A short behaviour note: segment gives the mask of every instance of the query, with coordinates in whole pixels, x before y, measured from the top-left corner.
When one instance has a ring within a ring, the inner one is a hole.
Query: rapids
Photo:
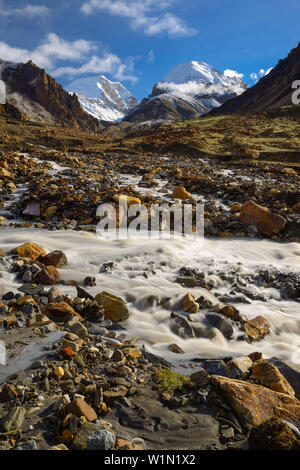
[[[7,251],[27,241],[33,241],[49,252],[55,250],[63,250],[68,258],[68,266],[60,271],[64,281],[73,280],[82,282],[87,275],[96,277],[97,287],[88,288],[90,293],[95,295],[104,290],[122,297],[127,303],[132,314],[130,318],[123,326],[132,337],[137,337],[139,345],[144,345],[146,350],[162,357],[177,365],[199,358],[212,358],[245,355],[258,350],[267,358],[275,356],[299,366],[300,326],[299,303],[289,300],[280,300],[280,292],[271,288],[259,290],[268,297],[268,302],[254,301],[249,304],[242,303],[235,306],[250,319],[262,314],[271,323],[271,334],[258,343],[251,344],[237,339],[228,340],[216,329],[214,339],[182,339],[171,332],[169,325],[170,312],[184,313],[180,310],[180,300],[187,292],[191,292],[197,299],[201,294],[202,288],[188,289],[174,282],[181,267],[186,266],[199,269],[215,279],[215,286],[212,293],[225,294],[230,292],[231,286],[218,277],[218,271],[225,272],[233,269],[239,273],[248,273],[260,269],[276,269],[282,272],[299,272],[300,260],[300,248],[298,243],[282,244],[266,240],[232,239],[178,240],[102,240],[92,233],[68,231],[58,231],[54,232],[29,229],[16,230],[5,228],[0,231],[0,247]],[[0,264],[0,295],[10,290],[17,292],[18,285],[13,274],[8,273]],[[177,343],[184,351],[185,355],[178,355],[169,351],[168,346],[172,343]],[[115,263],[111,273],[100,273],[101,265],[110,262]],[[77,293],[75,287],[63,286],[63,290],[73,296]]]

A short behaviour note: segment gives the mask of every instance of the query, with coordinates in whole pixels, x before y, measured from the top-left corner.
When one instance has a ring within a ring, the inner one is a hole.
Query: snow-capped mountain
[[[162,82],[158,83],[156,87],[164,92],[168,92],[182,97],[182,93],[192,96],[202,104],[210,109],[218,106],[228,99],[241,94],[246,90],[247,86],[240,78],[223,74],[213,67],[203,62],[192,61],[188,63],[179,65],[169,72]]]
[[[120,82],[112,82],[103,75],[97,80],[93,77],[88,77],[75,80],[67,86],[67,90],[71,93],[76,93],[82,107],[85,111],[99,120],[108,121],[116,121],[120,120],[133,108],[138,105],[138,101]]]
[[[187,63],[179,65],[169,72],[163,80],[155,85],[150,96],[146,99],[142,101],[140,105],[129,112],[125,119],[132,121],[140,121],[146,119],[160,119],[164,120],[175,119],[191,119],[206,113],[219,106],[229,99],[233,98],[241,94],[247,89],[247,85],[239,77],[223,74],[213,67],[203,62],[192,61]]]

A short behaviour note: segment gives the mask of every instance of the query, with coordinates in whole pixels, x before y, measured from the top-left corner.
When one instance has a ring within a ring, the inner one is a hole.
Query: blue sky
[[[232,0],[34,0],[27,2],[20,0],[0,0],[0,58],[11,61],[26,61],[30,59],[43,68],[65,86],[74,79],[103,74],[112,79],[121,81],[140,99],[148,95],[154,84],[161,80],[176,65],[193,60],[204,61],[222,71],[229,69],[243,75],[245,81],[252,85],[258,76],[277,64],[300,40],[299,30],[300,0],[254,0],[250,1]]]

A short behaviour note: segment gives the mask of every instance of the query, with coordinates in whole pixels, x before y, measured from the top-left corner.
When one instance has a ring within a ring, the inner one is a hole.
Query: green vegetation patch
[[[189,382],[188,378],[180,374],[174,372],[170,369],[166,368],[162,368],[157,370],[155,376],[157,382],[158,390],[161,394],[167,393],[172,395],[176,390],[181,391],[185,383]]]

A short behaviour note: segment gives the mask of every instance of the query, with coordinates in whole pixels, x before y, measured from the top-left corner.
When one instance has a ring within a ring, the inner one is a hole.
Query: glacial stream
[[[217,329],[213,338],[183,339],[171,332],[169,322],[171,311],[185,315],[181,308],[180,301],[187,292],[191,292],[197,299],[204,293],[201,288],[189,289],[174,282],[178,274],[178,270],[184,266],[199,269],[213,279],[215,284],[213,294],[229,294],[232,285],[222,280],[218,273],[225,273],[233,270],[241,275],[260,269],[276,269],[282,272],[299,272],[300,260],[300,247],[297,243],[281,244],[265,240],[260,241],[248,239],[207,239],[203,242],[194,240],[101,240],[94,233],[67,231],[54,232],[28,229],[15,230],[6,228],[0,231],[0,247],[7,251],[27,241],[33,241],[47,251],[60,250],[64,251],[68,259],[68,266],[60,271],[63,281],[73,280],[81,282],[87,275],[96,277],[97,286],[87,289],[93,296],[104,290],[122,297],[127,303],[132,315],[123,326],[131,336],[139,339],[138,344],[145,346],[146,350],[163,357],[175,364],[183,363],[196,358],[213,358],[248,354],[259,349],[267,359],[273,356],[295,363],[299,362],[300,330],[299,303],[289,300],[281,300],[279,291],[272,288],[261,288],[260,292],[268,301],[254,300],[249,303],[240,303],[235,306],[249,319],[262,315],[271,323],[271,333],[260,342],[251,344],[236,338],[228,340]],[[17,291],[18,286],[14,275],[2,270],[0,274],[1,278],[1,295],[9,290]],[[168,346],[174,342],[183,349],[184,354],[178,355],[169,351]],[[101,273],[100,268],[106,263],[114,263],[110,273]],[[63,286],[64,291],[75,297],[76,288]]]
[[[82,283],[86,276],[95,276],[97,285],[87,289],[93,296],[104,290],[122,297],[127,303],[132,316],[123,325],[132,338],[138,338],[138,344],[148,351],[164,358],[177,366],[202,358],[212,358],[245,355],[258,350],[267,358],[275,356],[300,368],[300,316],[299,302],[281,299],[279,290],[272,288],[256,288],[259,295],[263,296],[264,300],[252,300],[248,303],[233,304],[248,320],[261,315],[271,323],[271,333],[262,340],[251,344],[240,338],[240,332],[236,331],[232,339],[226,339],[217,328],[209,338],[183,339],[170,330],[170,316],[172,312],[187,316],[181,309],[181,300],[186,293],[190,292],[197,298],[204,294],[209,297],[209,293],[200,288],[189,289],[175,282],[181,267],[197,268],[214,282],[213,294],[219,296],[229,295],[233,284],[223,279],[234,273],[241,276],[261,270],[276,270],[283,273],[300,273],[300,247],[298,243],[281,244],[266,240],[243,239],[167,240],[107,240],[98,238],[93,232],[53,231],[30,229],[14,229],[7,226],[0,228],[0,247],[8,252],[15,247],[27,241],[33,241],[47,251],[62,250],[68,257],[68,266],[60,271],[63,281],[75,280]],[[21,357],[0,368],[0,379],[16,371],[29,366],[32,361],[43,354],[44,348],[37,344],[33,344],[24,349]],[[171,190],[165,188],[167,181],[156,178],[156,188],[139,187],[141,176],[119,175],[119,186],[132,185],[142,194],[153,193],[162,198],[171,199]],[[4,266],[0,266],[0,296],[10,290],[17,292],[19,286],[13,273],[8,273]],[[5,214],[27,189],[25,185],[20,187],[1,211],[1,216]],[[48,174],[55,176],[68,169],[48,160],[52,167]],[[176,355],[168,349],[175,342],[185,353]],[[76,288],[63,286],[64,292],[76,297]],[[104,263],[112,263],[111,272],[100,272]],[[205,201],[202,196],[193,195],[200,203]],[[201,323],[201,311],[197,317]]]

